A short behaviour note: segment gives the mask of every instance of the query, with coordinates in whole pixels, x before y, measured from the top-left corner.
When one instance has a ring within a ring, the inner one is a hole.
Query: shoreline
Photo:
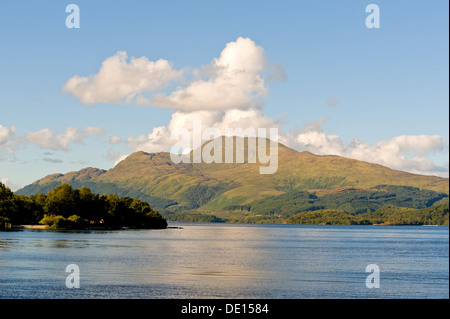
[[[338,224],[334,225],[330,223],[329,226],[388,226],[406,226],[439,227],[449,227],[444,225],[417,225],[411,224],[413,225],[403,224],[399,225],[385,224],[380,224],[358,225],[354,225]],[[45,225],[12,225],[12,230],[26,229],[41,230],[59,230],[57,229],[50,229]],[[135,229],[137,228],[126,227],[116,228],[112,228],[95,226],[90,228],[82,229],[78,230],[120,230]],[[279,224],[277,223],[273,225],[320,225],[327,226],[328,224],[286,224],[288,223]],[[169,226],[164,229],[183,229],[183,227],[177,226]],[[176,224],[178,223],[183,224],[183,222],[172,222]],[[227,224],[240,224],[240,223],[224,223]],[[212,222],[207,224],[217,224]],[[206,224],[201,222],[198,224]],[[248,223],[241,223],[246,225]],[[67,230],[65,229],[58,229],[61,230]],[[69,229],[72,230],[77,230],[75,229]],[[264,222],[260,224],[265,224]],[[253,224],[255,223],[250,223]]]
[[[45,229],[46,226],[44,225],[13,225],[12,228],[19,229]]]
[[[54,229],[50,229],[46,228],[46,225],[13,225],[11,229],[23,229],[46,230],[56,230]],[[405,224],[401,225],[377,224],[372,224],[370,225],[365,225],[365,226],[406,226],[439,227],[446,227],[443,225],[409,225]],[[134,228],[127,227],[117,228],[113,229],[105,227],[93,227],[82,230],[119,230],[136,229]],[[273,224],[276,225],[328,225],[326,224]],[[183,227],[177,226],[169,226],[164,229],[183,229]],[[328,226],[353,226],[351,225],[332,225],[332,224]],[[240,224],[238,223],[227,223],[230,224]],[[354,226],[364,226],[364,225],[353,225]],[[178,223],[183,224],[183,222],[175,222]],[[204,224],[203,222],[198,224]],[[215,224],[214,222],[209,224]],[[245,224],[247,223],[242,223]],[[73,230],[75,229],[70,229]]]
[[[49,228],[48,229],[46,225],[14,225],[13,224],[12,229],[25,229],[46,230],[69,230],[67,229],[62,229],[64,228],[58,229],[53,229]],[[95,227],[91,227],[84,229],[68,229],[71,230],[120,230],[135,229],[139,229],[137,228],[128,227],[114,228],[103,227],[97,226],[93,226]],[[180,227],[168,227],[166,228],[141,228],[144,229],[159,229],[178,228],[182,228]]]

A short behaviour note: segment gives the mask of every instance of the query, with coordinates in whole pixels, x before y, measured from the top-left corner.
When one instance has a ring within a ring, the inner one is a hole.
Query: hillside
[[[349,210],[358,213],[375,210],[387,204],[415,208],[427,207],[449,195],[449,183],[447,178],[419,175],[390,169],[381,165],[335,156],[321,156],[306,152],[298,152],[278,143],[278,169],[275,174],[259,174],[261,163],[248,163],[246,155],[244,163],[173,163],[168,152],[155,153],[135,152],[108,171],[92,168],[88,168],[75,172],[49,175],[18,191],[18,194],[30,195],[48,191],[65,181],[75,187],[88,186],[94,192],[102,194],[110,193],[137,198],[149,202],[151,206],[163,211],[180,212],[187,211],[219,215],[233,211],[254,214],[267,214],[267,208],[274,207],[273,215],[284,211],[283,215],[288,216],[305,209],[341,208],[353,203]],[[247,150],[247,139],[237,151]],[[203,144],[202,149],[210,143],[221,142],[217,140]],[[388,185],[402,186],[394,189]],[[222,155],[226,153],[222,143]],[[236,145],[233,150],[236,154]]]
[[[284,221],[287,224],[311,224],[356,225],[430,225],[449,226],[449,204],[448,201],[446,203],[436,204],[430,207],[419,209],[400,207],[387,206],[370,213],[362,214],[354,214],[341,210],[324,210],[308,211],[296,214]]]

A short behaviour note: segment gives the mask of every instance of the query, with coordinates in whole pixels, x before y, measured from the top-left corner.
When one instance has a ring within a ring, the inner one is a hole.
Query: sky
[[[87,167],[110,169],[129,154],[140,150],[150,152],[169,151],[174,142],[170,134],[180,127],[192,131],[193,120],[200,120],[204,128],[278,128],[280,142],[294,149],[322,155],[333,154],[379,164],[395,169],[421,174],[449,177],[449,42],[448,1],[305,1],[269,1],[265,0],[227,1],[12,1],[4,0],[0,9],[0,181],[15,190],[49,174],[74,171]],[[370,3],[379,7],[379,28],[367,28],[366,19],[375,12],[365,12]],[[69,28],[74,12],[65,10],[70,3],[79,7],[79,28]]]

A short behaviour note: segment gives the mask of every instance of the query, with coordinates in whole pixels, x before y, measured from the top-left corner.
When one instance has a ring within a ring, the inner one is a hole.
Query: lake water
[[[346,226],[203,224],[173,223],[169,226],[181,226],[183,229],[105,231],[62,231],[28,230],[0,233],[0,298],[165,298],[263,298],[267,299],[356,298],[449,298],[449,227],[385,226]],[[66,288],[66,267],[69,263],[79,266],[80,288]],[[366,285],[366,278],[373,273],[365,272],[368,264],[376,264],[379,268],[380,287],[369,289]]]

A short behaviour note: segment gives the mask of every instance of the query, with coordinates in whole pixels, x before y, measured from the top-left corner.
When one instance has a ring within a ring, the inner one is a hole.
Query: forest
[[[343,210],[320,210],[303,212],[290,217],[286,221],[287,224],[318,224],[341,225],[422,225],[449,226],[449,205],[448,201],[436,204],[430,207],[418,209],[403,207],[388,206],[381,208],[376,211],[362,214],[358,214],[347,212]]]
[[[246,205],[237,205],[226,207],[226,209],[231,210],[250,211],[255,214],[266,216],[278,216],[282,218],[287,218],[300,212],[320,210],[335,210],[344,211],[357,214],[370,213],[387,206],[405,207],[419,209],[429,207],[443,199],[448,198],[448,194],[407,186],[380,185],[367,190],[362,190],[340,193],[332,193],[322,196],[318,196],[310,192],[298,190],[287,190],[286,193],[276,196],[268,196]]]
[[[127,197],[120,197],[114,194],[106,195],[95,194],[88,188],[74,189],[70,184],[62,184],[45,194],[32,195],[28,196],[16,194],[0,182],[0,229],[6,229],[8,225],[45,225],[51,229],[90,229],[94,228],[109,229],[134,228],[151,229],[160,229],[167,228],[167,221],[157,211],[153,210],[147,202]]]

